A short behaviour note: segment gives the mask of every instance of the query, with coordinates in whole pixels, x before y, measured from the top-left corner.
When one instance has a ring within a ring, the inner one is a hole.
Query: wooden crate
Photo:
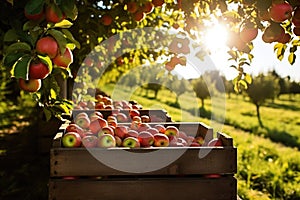
[[[64,125],[57,134],[53,142],[52,148],[50,152],[50,165],[49,200],[84,199],[136,199],[143,200],[156,198],[157,199],[205,199],[209,200],[228,199],[236,199],[237,193],[237,182],[234,175],[237,171],[237,149],[233,146],[233,142],[232,138],[223,133],[217,133],[223,142],[224,147],[175,147],[153,148],[139,148],[135,149],[121,148],[93,148],[89,149],[81,148],[67,148],[61,147],[61,139],[66,125]],[[117,160],[123,163],[128,163],[132,162],[136,170],[140,167],[145,167],[144,163],[137,162],[133,159],[124,160],[123,153],[140,154],[146,153],[158,151],[156,160],[163,160],[175,154],[179,155],[179,157],[167,165],[160,168],[139,173],[135,171],[121,170],[115,168],[104,164],[97,159],[94,155],[109,155],[112,160]],[[173,125],[189,134],[195,133],[204,137],[207,142],[213,138],[213,132],[212,128],[202,123],[196,123],[182,122],[178,123],[170,122],[163,125]],[[76,177],[73,179],[66,179],[66,177]]]
[[[172,121],[171,118],[165,110],[157,110],[139,109],[140,115],[146,115],[150,117],[152,123],[153,122],[170,122]],[[119,112],[126,114],[126,116],[129,116],[129,111],[128,109],[120,110],[112,109],[114,110],[104,109],[99,109],[95,111],[100,111],[105,119],[110,115],[115,114]],[[96,110],[73,110],[72,113],[74,119],[79,112],[85,112],[88,114],[90,114]]]

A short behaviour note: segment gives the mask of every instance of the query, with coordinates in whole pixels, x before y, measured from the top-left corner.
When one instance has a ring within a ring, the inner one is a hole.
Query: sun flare
[[[228,34],[227,30],[223,25],[219,24],[214,24],[211,28],[207,29],[206,33],[204,35],[204,45],[211,51],[218,51],[226,48],[226,43]]]

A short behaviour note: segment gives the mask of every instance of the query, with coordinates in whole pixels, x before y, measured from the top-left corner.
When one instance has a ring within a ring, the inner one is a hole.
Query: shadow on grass
[[[271,140],[275,142],[284,144],[285,146],[294,147],[300,150],[300,144],[298,138],[298,137],[290,135],[289,133],[285,131],[281,131],[276,129],[271,129],[267,127],[265,127],[267,134],[266,136],[271,139]]]
[[[291,105],[283,104],[273,103],[269,103],[265,105],[268,107],[277,109],[276,108],[287,110],[296,111],[300,111],[300,107],[299,106],[298,107],[296,103],[292,105],[290,104]]]
[[[179,108],[180,110],[180,104],[177,102],[172,102],[168,101],[166,102],[165,103],[165,104],[175,108]]]

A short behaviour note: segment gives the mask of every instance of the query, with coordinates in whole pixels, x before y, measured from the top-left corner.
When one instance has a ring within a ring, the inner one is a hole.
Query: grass
[[[238,179],[238,192],[242,199],[254,200],[258,199],[267,200],[279,200],[300,199],[300,153],[299,149],[300,145],[300,120],[298,116],[300,107],[299,100],[295,98],[291,101],[288,96],[281,97],[273,102],[267,102],[261,109],[261,116],[264,126],[260,128],[256,114],[255,106],[245,97],[232,95],[234,97],[229,99],[217,94],[211,99],[206,99],[204,108],[199,108],[200,102],[191,92],[187,93],[179,97],[179,106],[174,107],[170,106],[175,100],[175,94],[165,90],[159,91],[157,99],[149,98],[142,95],[140,89],[137,89],[133,92],[126,87],[118,88],[118,96],[122,96],[130,93],[131,100],[136,100],[142,104],[146,109],[157,108],[165,109],[174,121],[201,121],[213,127],[215,131],[222,131],[233,137],[235,146],[238,148],[238,172],[236,176]],[[105,88],[108,94],[115,89],[112,84]]]

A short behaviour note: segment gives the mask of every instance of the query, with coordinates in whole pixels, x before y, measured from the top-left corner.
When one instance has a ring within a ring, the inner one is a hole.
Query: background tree
[[[201,99],[201,108],[204,108],[205,104],[204,100],[209,97],[210,97],[210,94],[208,88],[207,83],[204,79],[203,77],[200,77],[197,79],[192,80],[193,89],[196,94],[197,97]]]
[[[168,89],[176,94],[176,96],[175,100],[174,105],[178,106],[179,104],[179,97],[185,93],[186,92],[190,90],[190,84],[187,80],[183,78],[179,79],[177,74],[171,77],[173,78],[167,79],[166,85]]]
[[[264,104],[267,99],[272,99],[277,96],[278,90],[278,79],[274,78],[274,76],[266,76],[262,74],[259,74],[254,80],[252,84],[250,84],[248,89],[246,91],[247,94],[250,99],[250,100],[256,107],[256,112],[258,120],[260,126],[263,126],[260,113],[260,106]]]

